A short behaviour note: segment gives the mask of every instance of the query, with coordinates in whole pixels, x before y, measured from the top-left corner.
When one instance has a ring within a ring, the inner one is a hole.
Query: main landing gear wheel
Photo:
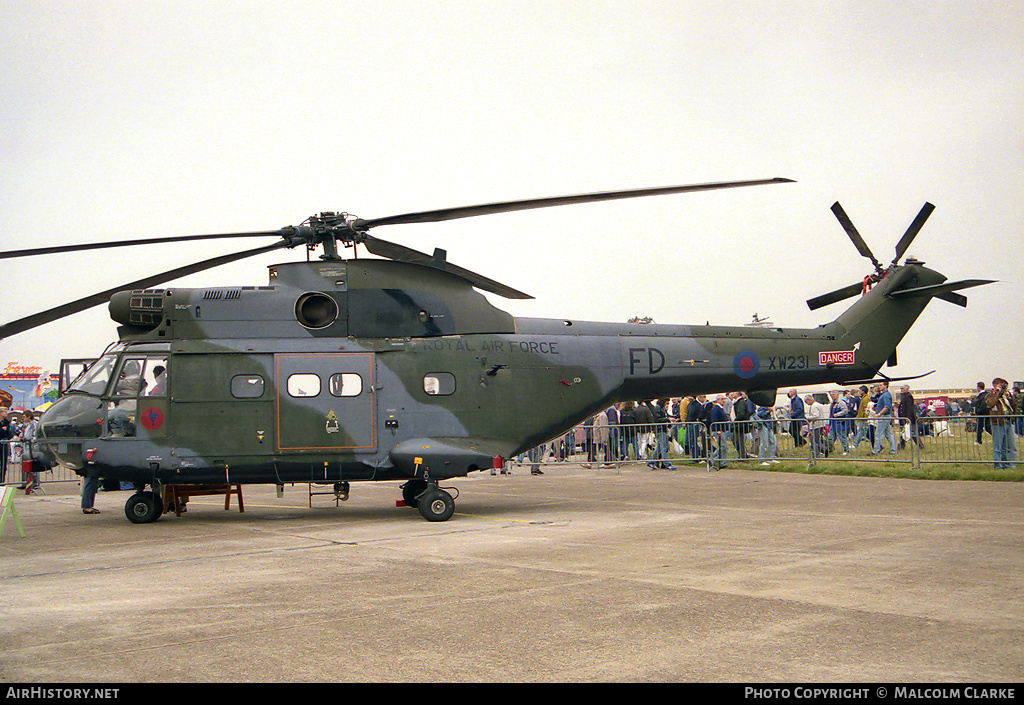
[[[163,512],[163,508],[162,503],[153,492],[146,491],[144,492],[139,492],[130,496],[125,505],[125,513],[130,522],[137,524],[156,522]]]
[[[435,488],[430,488],[419,498],[418,508],[422,516],[428,521],[437,522],[446,521],[454,514],[455,506],[454,498],[448,492]]]

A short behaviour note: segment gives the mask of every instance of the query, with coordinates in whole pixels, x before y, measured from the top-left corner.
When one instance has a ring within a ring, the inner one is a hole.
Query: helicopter
[[[966,307],[961,290],[990,282],[986,279],[951,282],[913,257],[900,261],[935,206],[926,204],[896,245],[896,256],[887,267],[879,263],[838,202],[831,209],[858,251],[875,266],[863,280],[807,301],[812,310],[854,297],[860,297],[832,322],[813,328],[615,323],[515,317],[491,304],[481,291],[512,299],[529,299],[530,295],[449,262],[443,249],[427,254],[369,234],[373,228],[611,200],[786,183],[791,179],[777,178],[615,191],[492,203],[366,219],[329,211],[277,230],[101,242],[1,252],[0,259],[145,244],[248,237],[274,237],[270,244],[209,259],[145,278],[0,326],[1,339],[106,302],[119,337],[67,387],[40,419],[40,441],[59,462],[79,472],[136,484],[124,510],[132,524],[155,522],[164,511],[164,488],[180,485],[221,485],[309,483],[332,485],[346,499],[351,481],[399,481],[402,499],[429,521],[447,521],[455,512],[455,500],[441,482],[502,466],[507,459],[554,438],[617,401],[703,394],[725,389],[743,389],[758,405],[773,405],[778,388],[823,383],[853,384],[873,380],[884,364],[894,365],[896,347],[933,297]],[[174,279],[265,252],[302,246],[323,249],[319,259],[271,265],[267,286],[161,287]],[[340,256],[338,245],[363,248],[381,259]]]

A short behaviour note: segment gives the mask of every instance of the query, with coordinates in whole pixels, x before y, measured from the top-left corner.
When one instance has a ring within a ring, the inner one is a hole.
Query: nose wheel
[[[427,521],[438,522],[446,521],[454,514],[455,504],[454,499],[449,493],[434,486],[428,489],[418,500],[418,508],[421,514]]]

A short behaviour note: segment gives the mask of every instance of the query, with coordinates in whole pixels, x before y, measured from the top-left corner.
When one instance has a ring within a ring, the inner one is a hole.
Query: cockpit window
[[[145,359],[133,358],[127,358],[123,363],[114,387],[113,396],[120,397],[133,397],[138,394],[142,386],[142,373],[145,362]]]
[[[105,391],[117,358],[113,355],[107,355],[98,360],[75,381],[68,390],[93,395],[100,395]]]
[[[114,387],[113,396],[118,397],[153,396],[167,396],[167,358],[143,357],[124,359]]]

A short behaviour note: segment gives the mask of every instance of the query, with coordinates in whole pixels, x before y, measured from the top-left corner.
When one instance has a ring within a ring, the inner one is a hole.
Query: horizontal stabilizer
[[[966,305],[966,297],[958,297],[963,300],[962,304],[953,297],[943,296],[958,290],[987,284],[994,283],[994,280],[962,280],[956,282],[906,289],[895,291],[888,294],[892,298],[896,298],[912,296],[935,296],[959,305]]]
[[[938,298],[962,307],[967,307],[967,297],[961,294],[953,292],[948,292],[946,293],[941,293],[936,295],[936,298]]]
[[[893,382],[920,379],[934,373],[935,369],[931,371],[918,375],[893,378],[882,375],[876,378],[855,380],[840,380],[838,383],[844,386],[848,386],[877,383],[883,381]]]

